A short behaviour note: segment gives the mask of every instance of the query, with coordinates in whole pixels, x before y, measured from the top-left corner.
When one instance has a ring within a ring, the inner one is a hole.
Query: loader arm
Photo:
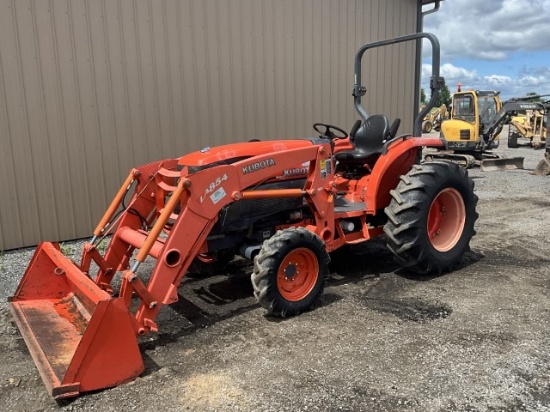
[[[529,138],[533,136],[533,134],[531,128],[529,124],[524,124],[516,121],[512,121],[511,123],[518,131],[523,137]]]
[[[187,195],[181,205],[181,209],[165,241],[149,281],[148,287],[136,316],[138,335],[157,329],[154,320],[162,305],[176,302],[178,298],[177,289],[187,269],[200,250],[217,218],[218,214],[222,208],[230,203],[248,198],[289,197],[305,196],[315,214],[316,225],[311,230],[326,238],[327,233],[334,233],[334,222],[331,215],[332,189],[330,183],[333,177],[332,173],[319,174],[319,164],[330,162],[330,145],[328,141],[324,144],[257,156],[228,165],[212,167],[193,174],[181,177]],[[285,189],[260,192],[246,190],[296,165],[310,161],[309,173],[304,189]],[[132,291],[139,295],[133,287],[136,265],[130,270],[125,271],[121,294],[128,301]],[[158,221],[151,231],[154,239],[155,229],[164,226],[163,221]],[[140,250],[144,254],[150,251]]]
[[[314,223],[307,228],[328,241],[334,236],[333,199],[332,187],[333,173],[331,143],[327,140],[311,140],[299,148],[253,156],[230,164],[218,165],[191,174],[188,167],[178,171],[176,158],[153,163],[132,170],[94,232],[93,242],[85,245],[80,266],[63,256],[57,244],[46,242],[40,244],[13,297],[9,299],[10,309],[43,379],[52,396],[58,399],[75,396],[79,393],[118,385],[138,377],[144,369],[136,337],[158,329],[154,319],[163,305],[177,302],[177,289],[193,258],[199,253],[222,208],[230,203],[249,198],[290,197],[304,197],[313,213]],[[309,172],[303,188],[254,191],[255,186],[295,166],[309,161]],[[147,283],[136,274],[139,266],[148,256],[157,260]],[[111,240],[103,257],[96,246],[102,238],[111,234]],[[116,273],[122,273],[121,289],[114,291],[111,282]],[[92,261],[99,267],[95,277],[91,273]],[[132,187],[134,195],[126,201]],[[129,266],[135,253],[135,262]]]

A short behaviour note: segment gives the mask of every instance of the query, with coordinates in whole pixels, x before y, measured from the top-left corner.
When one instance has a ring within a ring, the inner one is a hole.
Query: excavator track
[[[427,153],[424,157],[424,161],[443,160],[449,161],[458,164],[461,168],[469,169],[474,167],[480,164],[473,155],[452,153],[452,151],[439,151],[441,152]]]

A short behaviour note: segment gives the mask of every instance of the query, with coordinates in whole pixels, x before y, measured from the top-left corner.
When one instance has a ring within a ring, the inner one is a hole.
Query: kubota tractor
[[[314,138],[240,143],[205,149],[177,158],[159,161],[132,169],[83,250],[80,264],[65,258],[56,243],[40,243],[10,303],[13,315],[48,389],[54,398],[64,398],[130,381],[144,370],[137,337],[159,329],[155,320],[161,308],[177,301],[179,284],[193,262],[206,264],[238,253],[254,261],[252,284],[257,301],[272,315],[289,316],[311,309],[323,290],[328,274],[329,253],[340,247],[385,235],[387,244],[402,265],[419,273],[438,273],[453,269],[468,248],[475,227],[477,197],[466,171],[449,162],[439,161],[418,164],[423,146],[443,147],[443,139],[396,135],[399,121],[390,125],[385,115],[368,115],[360,102],[366,90],[361,84],[361,58],[367,49],[426,37],[433,45],[432,105],[443,79],[439,78],[439,44],[432,34],[420,33],[361,46],[355,58],[354,101],[360,118],[349,133],[332,125],[314,124],[319,136]],[[147,281],[138,275],[138,267],[149,256],[157,261]],[[108,235],[111,240],[103,254],[96,245]],[[420,136],[421,121],[429,107],[416,118],[415,135]]]

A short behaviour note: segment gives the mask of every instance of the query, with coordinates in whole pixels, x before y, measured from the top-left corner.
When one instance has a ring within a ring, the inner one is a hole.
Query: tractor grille
[[[241,209],[239,215],[251,216],[259,216],[267,214],[272,214],[277,211],[290,210],[298,208],[303,205],[303,198],[276,198],[272,199],[244,200],[238,203]],[[305,184],[305,179],[296,179],[291,181],[272,183],[262,185],[257,188],[259,190],[269,190],[303,188]]]
[[[225,207],[220,213],[220,219],[213,229],[213,234],[224,233],[230,231],[241,230],[249,228],[258,220],[280,212],[301,209],[304,205],[303,197],[297,198],[280,198],[264,199],[242,200],[231,204]],[[259,190],[288,189],[293,188],[303,188],[307,179],[296,179],[288,181],[269,183],[261,185],[255,189]]]

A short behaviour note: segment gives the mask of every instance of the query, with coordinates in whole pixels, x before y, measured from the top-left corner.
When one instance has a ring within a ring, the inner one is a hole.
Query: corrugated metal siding
[[[202,147],[255,138],[267,139],[312,136],[312,122],[327,122],[350,128],[355,118],[351,90],[353,83],[353,55],[363,43],[415,32],[417,0],[48,0],[0,0],[0,188],[0,250],[35,244],[41,240],[62,240],[88,236],[131,167],[164,157],[173,157]],[[411,131],[414,75],[414,44],[366,53],[365,80],[369,90],[364,102],[369,113],[386,113],[392,118],[400,116]]]

